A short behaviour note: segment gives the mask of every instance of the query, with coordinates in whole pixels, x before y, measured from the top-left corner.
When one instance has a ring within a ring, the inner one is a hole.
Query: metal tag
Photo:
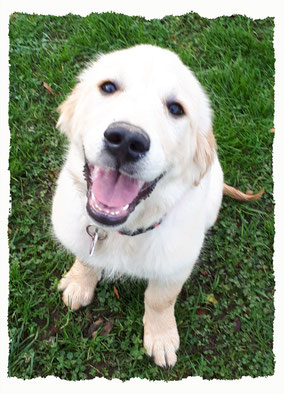
[[[86,227],[86,231],[91,238],[91,243],[89,253],[90,256],[92,256],[95,250],[96,245],[98,240],[103,240],[107,237],[107,233],[104,230],[100,229],[100,230],[92,225],[90,225]]]
[[[96,231],[94,235],[92,237],[91,244],[90,248],[89,255],[92,256],[94,252],[96,244],[98,240],[98,231]]]

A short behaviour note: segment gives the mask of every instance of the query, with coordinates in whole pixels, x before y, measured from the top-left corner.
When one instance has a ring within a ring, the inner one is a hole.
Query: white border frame
[[[0,149],[1,201],[0,207],[1,227],[0,247],[2,259],[1,264],[0,288],[1,310],[0,341],[1,356],[0,365],[0,381],[3,393],[11,393],[17,390],[23,393],[34,393],[40,391],[48,394],[52,389],[56,392],[66,389],[71,392],[76,392],[80,389],[93,390],[97,391],[106,389],[121,390],[127,392],[163,389],[164,394],[176,389],[182,391],[196,389],[200,392],[221,393],[246,393],[251,391],[280,393],[283,388],[283,382],[280,374],[284,372],[283,353],[283,305],[284,299],[283,266],[283,202],[281,205],[281,186],[283,162],[283,116],[284,86],[283,82],[284,76],[283,51],[281,47],[281,36],[283,43],[284,31],[283,8],[280,1],[275,0],[265,1],[261,0],[257,1],[240,0],[236,2],[221,0],[208,1],[202,0],[183,1],[163,0],[126,1],[104,0],[97,3],[82,0],[78,2],[70,0],[50,0],[46,1],[34,0],[25,1],[17,0],[4,1],[0,0],[0,25],[1,61],[0,65],[1,77],[0,135],[1,141]],[[8,247],[7,229],[9,208],[9,175],[8,166],[9,144],[8,111],[9,73],[8,56],[9,46],[8,35],[9,15],[15,12],[20,12],[41,14],[64,15],[71,13],[85,16],[92,12],[106,12],[111,11],[128,15],[136,15],[143,16],[147,19],[160,18],[166,15],[180,15],[193,11],[204,17],[213,18],[224,15],[241,14],[254,19],[262,19],[270,16],[275,18],[275,38],[274,42],[276,62],[275,107],[275,135],[274,139],[273,162],[275,209],[275,225],[276,231],[275,242],[274,265],[276,284],[275,305],[276,309],[274,329],[274,353],[276,357],[275,375],[265,378],[255,378],[245,377],[239,380],[229,381],[217,380],[207,381],[197,377],[190,377],[181,381],[173,382],[151,382],[146,380],[134,379],[124,383],[116,379],[110,381],[103,378],[97,378],[93,380],[74,382],[69,382],[53,377],[25,380],[7,377],[8,355],[8,345],[9,341],[7,327],[8,287],[9,274],[8,261],[9,252]]]

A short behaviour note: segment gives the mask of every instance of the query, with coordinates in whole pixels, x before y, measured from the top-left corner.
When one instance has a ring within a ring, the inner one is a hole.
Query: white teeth
[[[100,204],[96,199],[94,195],[92,193],[91,197],[93,204],[96,210],[108,215],[115,216],[119,216],[123,214],[123,210],[124,211],[128,210],[129,204],[125,205],[124,207],[120,209],[115,211],[114,208],[106,209],[106,207],[100,206]]]

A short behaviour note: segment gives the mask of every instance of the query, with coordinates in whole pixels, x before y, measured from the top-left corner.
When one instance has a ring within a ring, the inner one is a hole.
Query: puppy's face
[[[201,179],[212,161],[214,149],[214,138],[211,131],[211,114],[207,99],[201,87],[194,76],[183,64],[176,55],[167,50],[147,45],[143,45],[102,56],[82,73],[78,83],[69,97],[60,107],[60,117],[57,125],[68,135],[70,142],[84,152],[84,171],[88,189],[87,211],[94,220],[107,226],[115,226],[124,223],[143,199],[152,197],[152,193],[162,199],[176,185],[176,197]]]

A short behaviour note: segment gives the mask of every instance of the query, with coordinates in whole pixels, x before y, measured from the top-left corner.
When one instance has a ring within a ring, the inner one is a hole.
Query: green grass
[[[60,17],[20,14],[12,14],[10,22],[10,120],[11,138],[10,161],[12,209],[9,219],[10,260],[9,334],[10,338],[9,375],[27,379],[52,375],[71,380],[99,377],[126,379],[138,377],[154,380],[177,380],[190,376],[201,376],[206,379],[236,379],[245,376],[267,376],[274,374],[273,335],[274,307],[273,303],[274,279],[272,262],[274,233],[272,163],[274,84],[273,19],[255,20],[240,16],[225,17],[209,20],[194,14],[148,21],[141,18],[114,14],[92,14],[84,18],[72,15]],[[99,284],[94,301],[91,305],[75,313],[67,311],[57,290],[58,279],[71,267],[73,257],[57,245],[51,237],[50,211],[55,182],[62,164],[66,143],[65,137],[56,131],[57,107],[74,85],[76,76],[86,63],[98,53],[131,46],[138,43],[150,43],[173,49],[193,69],[210,96],[215,113],[214,130],[218,142],[220,158],[227,182],[244,190],[265,188],[266,192],[261,200],[253,203],[241,203],[228,198],[224,199],[218,221],[208,235],[198,263],[184,287],[176,305],[176,314],[181,340],[177,365],[172,369],[160,369],[145,354],[142,343],[143,294],[146,284],[142,282],[103,282]],[[90,325],[100,318],[104,321],[95,338],[89,338]],[[114,323],[110,333],[102,336],[103,325],[110,320]],[[42,86],[43,82],[49,83],[54,93],[54,97]],[[115,284],[121,298],[116,299],[113,289]]]

